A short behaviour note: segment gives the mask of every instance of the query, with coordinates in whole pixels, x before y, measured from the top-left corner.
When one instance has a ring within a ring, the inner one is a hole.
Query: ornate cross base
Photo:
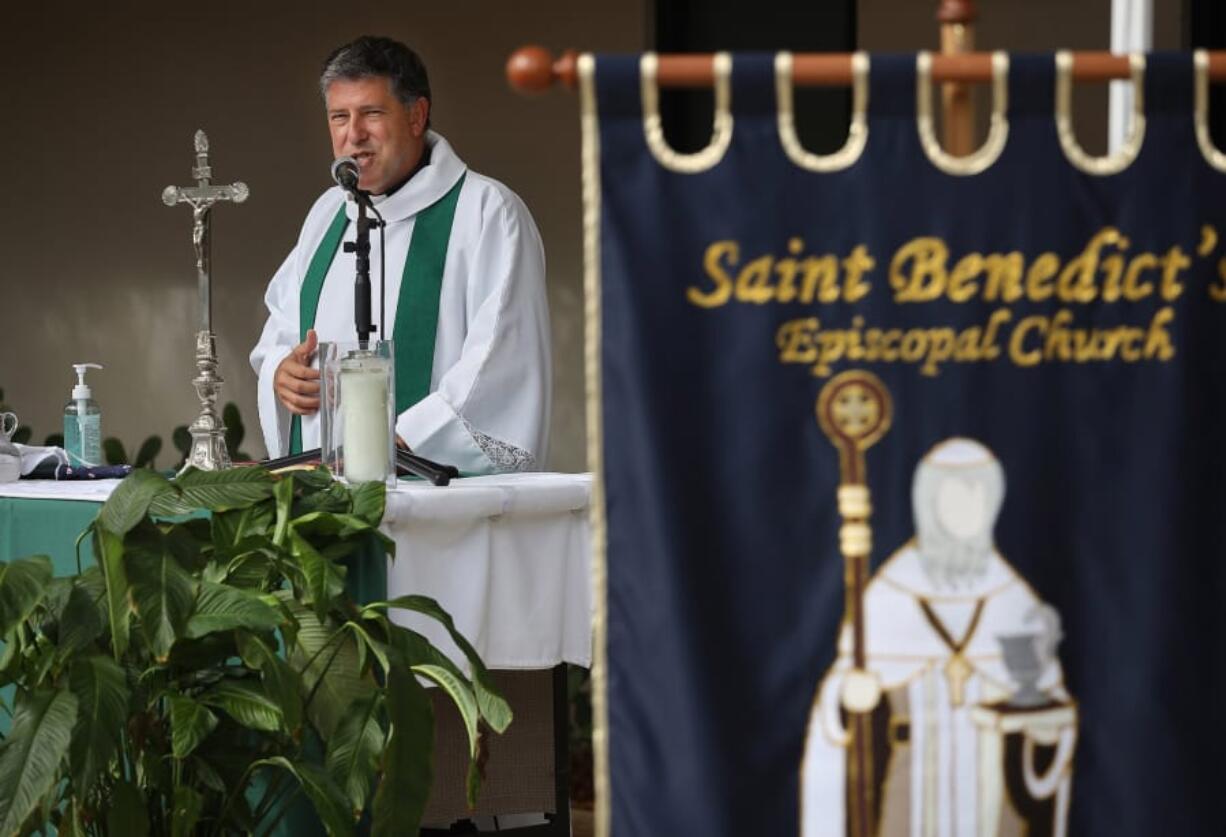
[[[219,470],[231,467],[231,461],[227,450],[224,436],[225,428],[216,410],[216,402],[223,380],[219,375],[214,336],[210,331],[199,331],[196,338],[196,363],[198,374],[193,383],[201,403],[201,413],[189,427],[192,443],[184,468],[193,467],[202,470]]]

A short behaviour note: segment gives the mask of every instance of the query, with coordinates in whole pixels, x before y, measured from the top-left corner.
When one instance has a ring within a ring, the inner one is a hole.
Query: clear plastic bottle
[[[101,425],[101,408],[92,398],[92,391],[85,381],[86,371],[90,368],[102,369],[101,365],[94,363],[73,364],[79,381],[72,391],[71,399],[66,403],[63,416],[64,436],[64,448],[68,455],[70,464],[76,466],[92,466],[102,464]]]

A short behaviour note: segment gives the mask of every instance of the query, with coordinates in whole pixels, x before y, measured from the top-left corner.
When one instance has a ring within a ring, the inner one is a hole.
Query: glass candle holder
[[[319,359],[321,374],[321,444],[323,460],[336,475],[351,483],[375,481],[395,486],[394,383],[394,357],[392,341],[372,341],[363,346],[356,342],[328,342],[319,344]]]

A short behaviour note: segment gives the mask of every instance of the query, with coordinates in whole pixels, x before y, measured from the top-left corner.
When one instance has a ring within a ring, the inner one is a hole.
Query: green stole
[[[459,193],[465,178],[463,173],[452,188],[434,203],[417,214],[402,275],[393,332],[395,367],[395,412],[397,416],[429,394],[437,327],[440,291],[449,240]],[[314,327],[319,300],[325,279],[348,225],[345,207],[343,203],[313,255],[300,292],[300,342],[306,340],[307,331]],[[301,416],[292,415],[289,454],[302,453]]]

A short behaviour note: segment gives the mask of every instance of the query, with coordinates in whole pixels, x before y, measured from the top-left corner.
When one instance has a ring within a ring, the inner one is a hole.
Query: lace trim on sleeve
[[[517,472],[534,470],[536,465],[535,458],[531,452],[483,433],[477,430],[461,417],[466,428],[478,446],[493,465],[497,472]]]

